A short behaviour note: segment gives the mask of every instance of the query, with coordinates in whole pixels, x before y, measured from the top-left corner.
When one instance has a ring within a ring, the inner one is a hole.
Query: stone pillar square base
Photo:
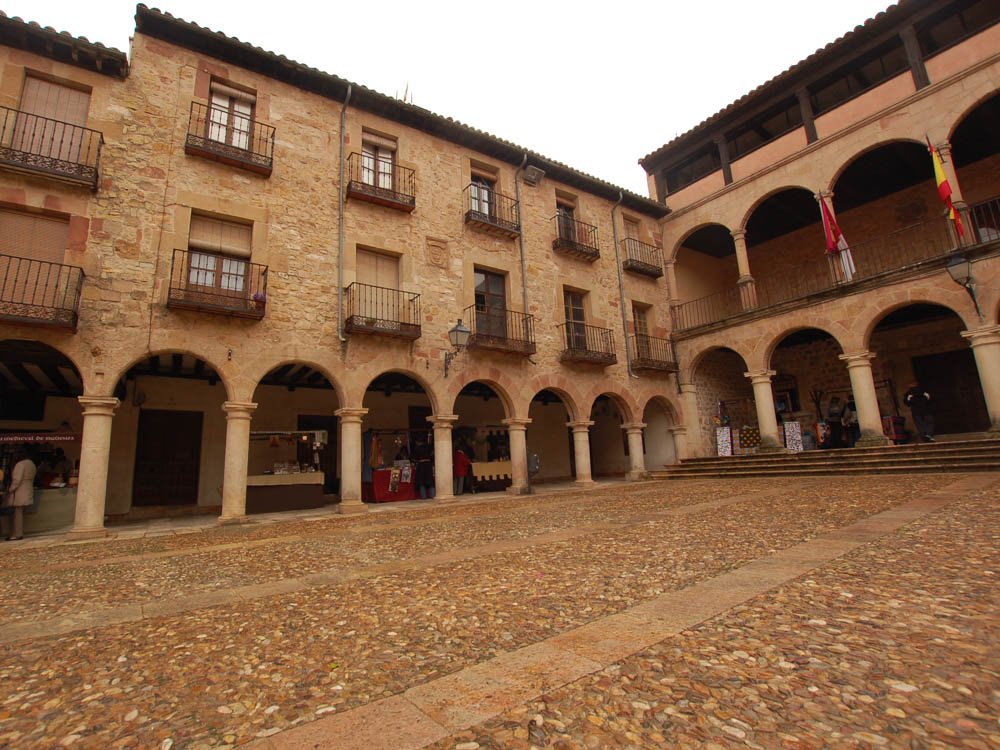
[[[855,443],[855,447],[864,448],[878,448],[887,446],[892,444],[888,437],[881,435],[866,436],[862,435]]]
[[[106,528],[101,527],[93,529],[74,529],[68,532],[64,535],[64,539],[68,541],[75,541],[104,538],[110,535]]]
[[[367,513],[369,508],[363,502],[353,501],[341,501],[337,506],[337,512],[345,515]]]
[[[530,488],[526,486],[511,486],[506,488],[505,489],[505,493],[509,495],[516,496],[520,496],[532,494]]]
[[[249,518],[245,515],[241,516],[223,517],[220,516],[217,521],[217,525],[221,526],[228,525],[236,525],[249,523]]]

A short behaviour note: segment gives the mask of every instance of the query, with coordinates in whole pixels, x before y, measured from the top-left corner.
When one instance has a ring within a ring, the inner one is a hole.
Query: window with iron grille
[[[210,111],[206,126],[206,137],[210,140],[232,146],[246,151],[250,148],[256,101],[255,93],[242,90],[213,80],[210,86]]]

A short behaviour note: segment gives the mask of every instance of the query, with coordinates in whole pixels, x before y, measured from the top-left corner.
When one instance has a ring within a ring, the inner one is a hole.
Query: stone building
[[[903,0],[643,158],[652,196],[672,209],[662,224],[687,441],[693,454],[714,455],[720,407],[733,427],[751,426],[767,448],[782,445],[779,419],[811,431],[853,398],[859,419],[861,446],[885,443],[888,436],[918,440],[901,396],[915,380],[931,393],[938,433],[979,435],[1000,430],[1000,75],[1000,8],[987,0]],[[963,227],[960,236],[940,197],[928,144],[936,146]],[[853,265],[840,253],[829,254],[819,200],[824,200],[849,247]]]
[[[393,454],[425,437],[433,441],[437,499],[452,497],[453,433],[492,485],[528,488],[528,455],[539,454],[537,480],[591,482],[593,475],[636,477],[675,461],[684,446],[658,223],[665,206],[444,117],[140,5],[130,56],[14,18],[0,18],[5,126],[0,154],[4,280],[0,314],[0,373],[4,378],[2,430],[40,433],[79,462],[78,485],[42,502],[67,504],[75,535],[103,534],[105,515],[138,515],[171,504],[177,512],[221,511],[222,520],[238,520],[248,512],[339,502],[342,511],[360,510],[373,465],[392,464]],[[464,347],[450,344],[451,330],[469,335]],[[282,473],[310,464],[317,472]]]

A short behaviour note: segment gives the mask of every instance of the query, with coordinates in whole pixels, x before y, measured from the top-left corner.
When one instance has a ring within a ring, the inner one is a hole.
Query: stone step
[[[775,453],[755,454],[748,456],[714,457],[705,457],[685,459],[684,464],[699,464],[723,461],[765,461],[769,462],[791,460],[820,460],[839,461],[852,457],[900,457],[914,454],[926,457],[933,455],[958,455],[970,453],[1000,454],[1000,440],[978,440],[976,441],[959,441],[928,444],[889,446],[876,448],[837,449],[826,451],[818,450],[793,453]]]
[[[860,475],[868,474],[909,475],[920,473],[989,472],[1000,472],[1000,464],[979,464],[964,466],[952,464],[941,464],[925,463],[918,466],[905,467],[901,466],[885,466],[873,467],[847,466],[834,469],[808,468],[797,468],[752,469],[729,471],[707,470],[695,472],[677,472],[663,471],[651,472],[651,478],[666,480],[698,479],[715,478],[721,479],[765,477],[786,477]]]

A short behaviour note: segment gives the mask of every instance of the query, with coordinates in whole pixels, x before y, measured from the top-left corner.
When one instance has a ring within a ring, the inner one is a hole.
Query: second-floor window
[[[189,257],[188,284],[228,296],[242,296],[247,293],[248,261],[251,255],[252,225],[245,224],[196,214],[192,215],[189,236]]]
[[[575,211],[574,206],[568,203],[557,202],[557,218],[559,238],[565,240],[572,241],[576,241]]]
[[[564,307],[566,323],[567,348],[586,350],[586,337],[584,297],[584,293],[564,288]]]
[[[483,175],[473,174],[470,187],[470,210],[484,215],[491,216],[496,212],[493,206],[493,193],[495,189],[495,181]]]
[[[502,337],[506,337],[506,305],[505,278],[503,274],[484,270],[476,269],[474,274],[475,291],[476,331],[479,334]]]
[[[29,75],[25,79],[20,104],[20,114],[16,121],[11,147],[24,152],[69,161],[78,161],[80,149],[84,141],[84,133],[81,129],[86,126],[89,108],[90,94],[86,91],[55,83]]]
[[[626,239],[638,240],[640,236],[640,226],[638,221],[625,217],[623,221],[624,234]]]
[[[396,140],[366,131],[363,135],[362,144],[361,179],[364,184],[388,190],[394,190],[394,170],[397,146]]]
[[[207,136],[210,140],[244,150],[249,149],[256,101],[255,95],[218,82],[212,81],[211,86],[210,111],[207,126]]]

